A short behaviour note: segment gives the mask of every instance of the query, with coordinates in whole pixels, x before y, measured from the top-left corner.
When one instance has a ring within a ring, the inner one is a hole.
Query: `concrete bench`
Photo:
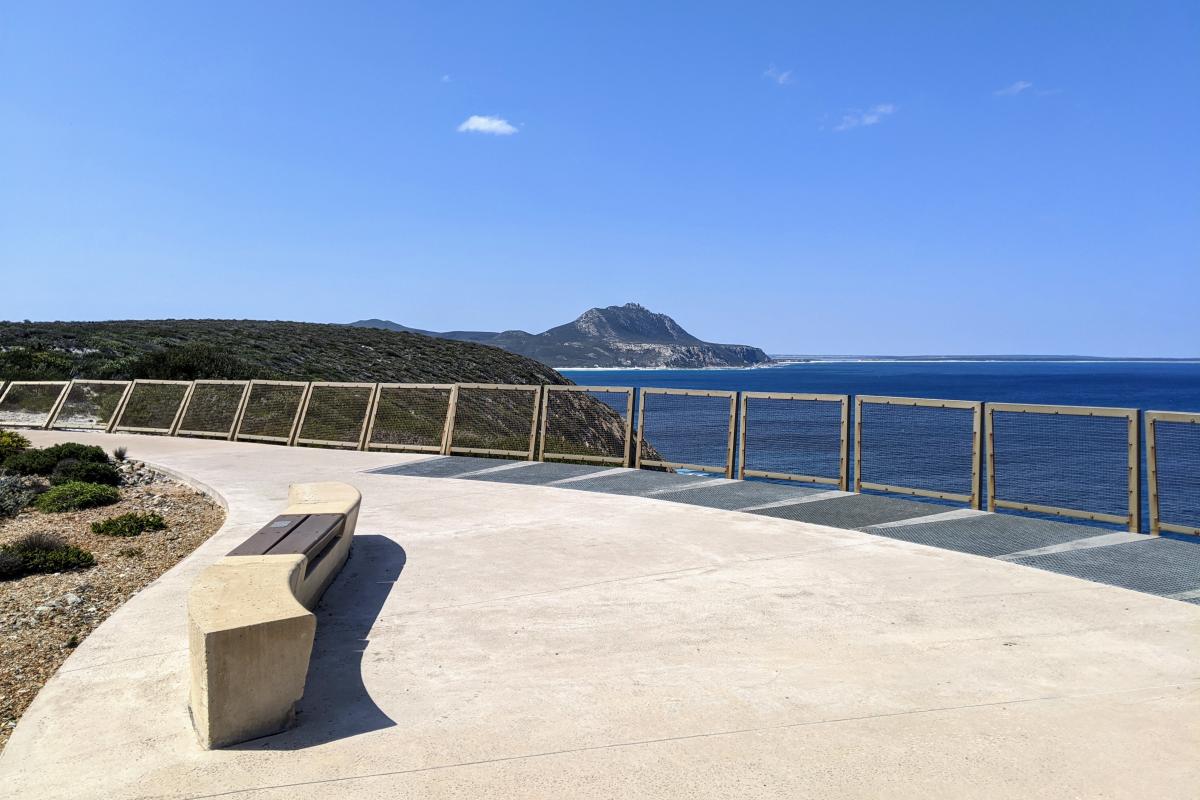
[[[188,614],[191,675],[190,706],[193,723],[204,748],[216,748],[280,732],[293,723],[295,703],[302,697],[317,623],[312,609],[346,560],[362,496],[351,485],[332,483],[294,484],[289,491],[289,504],[282,514],[201,574],[188,593]]]

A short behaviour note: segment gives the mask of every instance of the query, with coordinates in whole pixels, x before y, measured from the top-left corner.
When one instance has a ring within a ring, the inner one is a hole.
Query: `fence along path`
[[[634,388],[614,387],[453,384],[343,383],[291,381],[163,380],[108,381],[79,378],[71,381],[0,381],[0,427],[113,431],[403,452],[476,455],[696,471],[848,487],[850,396],[642,388],[634,429]],[[988,507],[1122,525],[1133,532],[1141,530],[1141,462],[1146,459],[1149,532],[1200,535],[1200,413],[1145,411],[1143,437],[1137,409],[1035,405],[890,397],[854,396],[854,489],[895,493]]]

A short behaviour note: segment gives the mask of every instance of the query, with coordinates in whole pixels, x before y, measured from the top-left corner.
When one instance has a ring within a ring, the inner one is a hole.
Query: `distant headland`
[[[710,343],[693,336],[669,316],[651,311],[635,302],[623,305],[589,309],[573,321],[538,334],[517,330],[500,332],[466,331],[435,332],[411,328],[388,320],[370,319],[349,323],[355,327],[377,328],[423,334],[432,337],[486,344],[519,354],[556,368],[669,368],[688,369],[718,367],[747,367],[770,363],[771,359],[762,349],[748,345]]]

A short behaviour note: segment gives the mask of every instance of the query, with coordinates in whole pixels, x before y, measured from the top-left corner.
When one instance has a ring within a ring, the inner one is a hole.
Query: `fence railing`
[[[72,380],[64,399],[49,422],[48,427],[58,429],[109,430],[127,399],[133,385],[133,381],[121,380]]]
[[[545,385],[543,392],[539,460],[561,460],[630,466],[634,392],[632,388]]]
[[[726,478],[732,477],[733,471],[737,391],[642,388],[640,394],[640,404],[636,446],[636,466],[724,473]]]
[[[1150,526],[1151,533],[1157,534],[1163,531],[1200,536],[1200,502],[1196,501],[1200,493],[1200,413],[1150,411],[1145,414]]]
[[[454,454],[508,457],[534,460],[537,433],[537,423],[542,393],[541,386],[532,385],[482,384],[458,384],[450,419],[447,453]]]
[[[46,428],[54,418],[70,387],[71,381],[12,381],[7,384],[0,396],[0,426],[19,427]]]
[[[988,510],[1000,508],[1122,524],[1134,532],[1140,528],[1138,411],[1134,409],[993,403],[987,404],[988,475]]]
[[[455,384],[413,384],[385,383],[378,385],[374,406],[371,412],[364,449],[435,453],[446,453],[449,442],[449,434],[458,390]]]
[[[232,439],[243,413],[250,389],[250,381],[205,379],[195,381],[192,392],[184,408],[176,435],[181,436]]]
[[[850,480],[850,396],[644,388],[478,384],[335,383],[294,381],[166,380],[111,381],[82,379],[67,381],[0,381],[0,427],[116,431],[367,450],[492,456],[693,471],[848,487]],[[1135,409],[1080,407],[862,396],[854,397],[853,489],[905,494],[980,507],[985,496],[988,508],[1083,519],[1141,530],[1141,434]],[[1149,532],[1200,535],[1200,413],[1145,412],[1145,449]]]
[[[967,503],[972,508],[980,508],[981,426],[981,402],[893,397],[857,396],[856,401],[855,439],[855,491],[872,490]]]
[[[739,419],[739,478],[751,477],[834,485],[844,491],[848,485],[848,450],[849,396],[839,395],[762,392],[742,392]]]

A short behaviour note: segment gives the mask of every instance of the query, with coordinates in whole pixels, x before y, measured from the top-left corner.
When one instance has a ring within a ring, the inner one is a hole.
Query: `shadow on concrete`
[[[248,742],[230,749],[261,750],[298,750],[393,726],[395,722],[374,703],[363,682],[362,665],[370,631],[382,607],[405,566],[407,555],[401,546],[387,537],[376,535],[356,535],[346,565],[325,594],[317,609],[317,630],[303,698],[297,705],[297,719],[294,727],[280,734]]]

